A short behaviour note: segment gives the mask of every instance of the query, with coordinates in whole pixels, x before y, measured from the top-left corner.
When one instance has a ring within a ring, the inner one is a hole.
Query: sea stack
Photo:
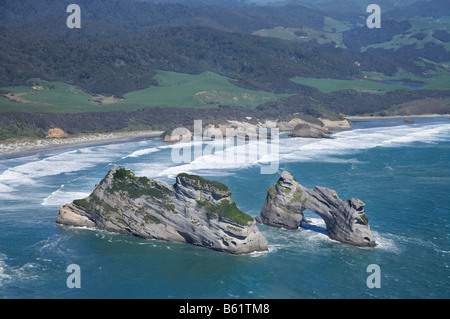
[[[178,175],[173,186],[161,181],[136,176],[130,171],[115,165],[97,186],[89,197],[75,201],[60,208],[56,223],[66,225],[84,227],[93,227],[107,231],[132,235],[144,238],[155,239],[173,242],[183,242],[223,252],[234,254],[243,254],[268,250],[268,242],[259,231],[255,220],[250,216],[240,211],[231,199],[231,192],[224,184],[193,175],[183,174]]]
[[[268,194],[260,215],[256,219],[259,223],[282,228],[293,229],[297,229],[305,219],[303,212],[306,208],[317,214],[325,221],[328,234],[331,239],[344,243],[362,247],[376,247],[376,242],[370,230],[369,223],[364,208],[365,204],[361,200],[354,198],[344,201],[340,199],[334,190],[323,187],[317,186],[313,189],[309,189],[298,183],[292,175],[288,171],[283,171],[280,178],[277,183],[268,190]]]

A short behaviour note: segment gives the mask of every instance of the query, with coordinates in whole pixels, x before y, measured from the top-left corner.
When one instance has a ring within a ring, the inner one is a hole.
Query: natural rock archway
[[[328,234],[330,238],[344,243],[365,247],[375,247],[376,243],[369,226],[369,222],[365,215],[364,203],[356,198],[352,198],[346,201],[340,199],[335,191],[324,187],[317,186],[313,189],[309,189],[299,184],[289,172],[284,171],[276,184],[268,190],[268,194],[260,215],[256,219],[259,223],[282,228],[293,229],[297,229],[305,219],[303,212],[306,208],[317,214],[325,221]]]

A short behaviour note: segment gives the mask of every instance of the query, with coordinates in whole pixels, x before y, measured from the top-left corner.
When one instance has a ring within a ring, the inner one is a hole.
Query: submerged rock
[[[184,242],[224,252],[235,254],[243,254],[258,251],[264,251],[268,249],[268,242],[259,231],[253,218],[239,210],[231,199],[231,193],[227,186],[218,182],[208,180],[198,176],[183,174],[178,175],[173,186],[161,181],[136,176],[130,171],[115,165],[96,187],[91,195],[85,199],[77,200],[60,208],[56,222],[65,225],[84,227],[93,227],[104,230],[119,233],[128,234],[140,237],[176,242]]]
[[[344,243],[365,247],[375,247],[376,243],[369,226],[369,222],[365,214],[364,203],[357,198],[353,198],[346,201],[339,199],[337,193],[333,190],[323,187],[316,186],[314,189],[308,189],[299,184],[289,172],[284,171],[276,184],[268,190],[268,194],[260,215],[256,219],[259,223],[282,228],[293,229],[297,229],[305,219],[303,213],[304,209],[308,209],[319,215],[325,222],[328,234],[330,238]]]

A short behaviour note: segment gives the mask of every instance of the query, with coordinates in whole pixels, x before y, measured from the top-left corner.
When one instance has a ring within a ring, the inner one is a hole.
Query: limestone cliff
[[[284,171],[276,185],[270,188],[265,202],[260,215],[256,219],[258,222],[272,226],[290,229],[297,229],[305,219],[303,213],[304,209],[308,209],[319,215],[325,221],[328,234],[330,238],[341,242],[364,247],[375,247],[376,243],[370,230],[368,218],[365,216],[364,203],[358,199],[354,198],[344,201],[339,198],[335,191],[324,187],[317,186],[313,189],[309,189],[304,187],[296,181],[290,173]]]
[[[259,231],[253,218],[239,210],[231,199],[231,192],[225,185],[196,176],[184,174],[179,174],[173,186],[161,181],[136,176],[130,171],[115,165],[97,186],[91,195],[85,199],[77,200],[60,208],[56,222],[63,225],[93,227],[104,230],[147,238],[177,242],[184,242],[224,252],[235,254],[241,254],[267,250],[268,242]]]

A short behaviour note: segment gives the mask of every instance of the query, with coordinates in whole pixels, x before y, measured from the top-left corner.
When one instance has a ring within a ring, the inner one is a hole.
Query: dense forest
[[[383,20],[383,24],[382,28],[369,29],[366,26],[349,30],[343,33],[343,41],[346,46],[351,49],[359,49],[364,46],[372,44],[381,43],[389,41],[397,34],[401,34],[407,31],[412,25],[407,21],[398,21],[390,19],[386,19],[388,20]]]
[[[312,44],[300,44],[272,38],[265,38],[242,34],[231,33],[205,27],[164,27],[147,31],[125,32],[117,36],[83,40],[73,39],[48,40],[27,34],[0,28],[0,56],[3,61],[0,71],[0,86],[23,84],[30,78],[42,78],[54,81],[61,81],[77,85],[88,92],[120,96],[128,92],[154,85],[153,77],[156,70],[163,70],[195,74],[211,71],[235,80],[243,87],[281,93],[296,91],[296,85],[289,80],[295,76],[305,76],[343,78],[362,77],[360,69],[354,65],[354,61],[364,61],[364,70],[377,70],[389,75],[395,73],[396,65],[382,57],[352,52],[330,46],[321,46]]]
[[[79,0],[75,2],[83,9],[83,20],[100,28],[99,33],[111,33],[118,30],[139,30],[167,26],[202,26],[211,27],[225,31],[249,34],[256,30],[263,28],[270,28],[282,25],[289,27],[298,27],[303,26],[318,29],[324,27],[324,17],[320,10],[296,3],[279,6],[244,6],[232,1],[217,1],[210,3],[203,1],[175,1],[167,3],[160,1],[156,3],[141,1],[113,0]],[[16,27],[21,29],[54,37],[68,36],[67,29],[55,27],[51,29],[52,21],[67,17],[66,8],[72,2],[61,0],[2,0],[0,15],[1,25],[8,27]],[[92,34],[93,29],[89,29],[84,35]],[[39,30],[34,29],[35,24],[39,24]]]

